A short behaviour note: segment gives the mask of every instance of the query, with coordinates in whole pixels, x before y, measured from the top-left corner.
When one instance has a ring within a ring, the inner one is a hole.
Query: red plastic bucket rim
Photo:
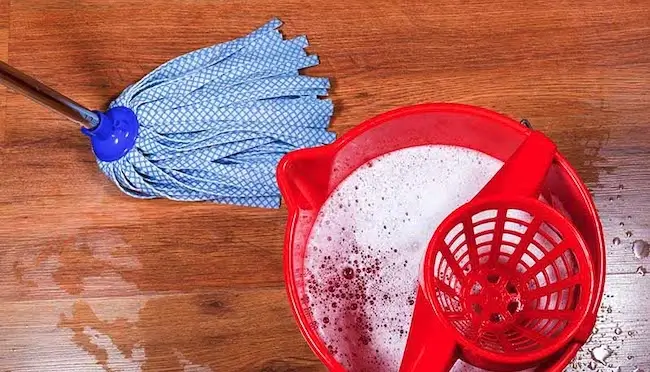
[[[309,154],[319,154],[323,156],[334,154],[347,145],[351,140],[369,130],[396,118],[412,114],[437,112],[454,113],[463,113],[490,119],[497,123],[505,125],[522,134],[529,130],[515,120],[487,109],[474,106],[456,103],[423,103],[394,109],[378,115],[363,122],[339,137],[336,141],[327,145],[290,152],[280,160],[277,170],[277,180],[288,210],[287,227],[285,231],[284,264],[284,278],[291,309],[303,336],[312,350],[330,371],[338,371],[345,372],[345,370],[328,351],[326,347],[310,323],[302,303],[294,276],[295,271],[292,252],[294,240],[294,229],[298,222],[299,211],[290,195],[285,195],[284,190],[288,189],[289,181],[286,177],[286,169],[293,159]],[[594,322],[603,296],[605,276],[605,264],[606,256],[603,230],[593,201],[586,186],[570,163],[558,152],[555,157],[555,161],[564,171],[579,191],[581,201],[586,207],[596,230],[598,245],[595,250],[599,257],[599,264],[593,268],[596,275],[594,295],[590,310]],[[544,370],[561,371],[563,367],[569,364],[588,336],[583,334],[584,341],[569,345],[553,364]]]

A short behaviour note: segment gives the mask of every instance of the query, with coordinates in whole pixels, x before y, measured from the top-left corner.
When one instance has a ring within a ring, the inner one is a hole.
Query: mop
[[[4,63],[0,62],[0,82],[55,110],[81,125],[83,133],[89,137],[100,169],[125,193],[136,198],[166,198],[182,201],[206,201],[247,206],[277,208],[281,199],[275,176],[276,164],[285,153],[298,149],[326,144],[335,140],[335,134],[327,131],[333,108],[331,100],[319,98],[328,94],[329,79],[300,75],[299,70],[319,64],[318,58],[305,52],[308,43],[304,35],[287,41],[278,30],[282,23],[277,18],[244,37],[188,53],[167,62],[124,90],[105,112],[91,111]]]

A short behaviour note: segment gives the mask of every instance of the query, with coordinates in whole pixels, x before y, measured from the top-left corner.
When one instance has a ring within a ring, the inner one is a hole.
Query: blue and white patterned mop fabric
[[[309,45],[304,35],[287,41],[277,29],[283,23],[275,19],[248,36],[188,53],[165,63],[125,90],[110,106],[126,106],[134,111],[140,124],[139,133],[135,146],[127,155],[113,162],[98,161],[100,167],[125,193],[138,198],[162,197],[184,201],[207,201],[248,206],[276,208],[280,206],[280,196],[275,177],[276,167],[281,157],[289,151],[331,143],[336,134],[326,131],[334,110],[331,100],[318,98],[326,95],[330,86],[328,79],[301,75],[298,70],[319,64],[317,56],[307,54],[304,48]]]

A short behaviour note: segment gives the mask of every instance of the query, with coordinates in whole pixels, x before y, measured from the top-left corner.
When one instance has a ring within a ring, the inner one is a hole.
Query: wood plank
[[[15,234],[4,227],[0,230],[5,241],[0,243],[3,258],[0,264],[0,300],[8,301],[67,298],[71,295],[84,297],[133,295],[143,292],[158,293],[212,290],[227,287],[279,288],[283,286],[282,267],[282,231],[285,225],[280,212],[266,212],[272,216],[237,213],[230,209],[213,207],[213,212],[202,214],[176,212],[159,219],[146,219],[134,225],[106,222],[100,229],[77,228],[57,237],[59,230],[42,231],[38,234],[31,232],[38,229],[19,229]],[[107,277],[122,278],[130,283],[130,287],[113,287]],[[3,218],[5,226],[11,222]],[[153,209],[163,212],[164,208]]]
[[[288,370],[311,371],[321,370],[320,363],[310,352],[305,343],[295,343],[296,326],[284,303],[286,295],[283,288],[245,290],[227,289],[222,291],[172,295],[143,295],[112,298],[75,299],[4,302],[0,314],[4,318],[0,343],[3,353],[1,361],[3,370],[20,371],[43,370],[44,362],[48,370],[83,371],[137,371],[141,370],[162,371],[193,370],[198,371],[221,370],[244,371]],[[254,317],[241,315],[255,313]]]
[[[7,61],[8,57],[9,27],[9,0],[0,0],[0,60]],[[4,134],[6,126],[5,122],[6,90],[3,86],[0,86],[0,152],[2,151],[4,139]]]
[[[650,258],[636,259],[630,248],[635,239],[650,240],[650,150],[646,133],[650,128],[650,9],[643,1],[452,1],[431,3],[415,1],[271,1],[151,0],[145,4],[131,1],[0,0],[0,57],[92,108],[104,108],[120,91],[166,60],[188,51],[244,35],[276,15],[286,23],[282,30],[288,37],[306,33],[322,63],[308,73],[333,78],[334,130],[341,134],[373,115],[401,106],[428,101],[453,101],[483,106],[518,119],[525,117],[554,140],[594,193],[608,246],[606,295],[596,335],[582,350],[575,368],[586,370],[593,361],[588,350],[604,345],[616,351],[607,364],[596,369],[631,371],[635,366],[650,370],[650,358],[645,351],[650,334],[647,282],[649,277],[635,274],[639,265],[650,270]],[[0,317],[0,371],[74,370],[151,371],[199,370],[246,371],[323,370],[295,327],[283,289],[282,246],[286,210],[272,211],[205,204],[133,200],[121,194],[98,170],[87,141],[75,126],[19,96],[0,88]],[[622,240],[618,246],[611,243],[616,236]]]

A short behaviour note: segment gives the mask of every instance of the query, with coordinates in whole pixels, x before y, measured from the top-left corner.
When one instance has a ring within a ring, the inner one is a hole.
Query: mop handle
[[[20,93],[36,102],[57,112],[83,127],[90,129],[94,128],[99,122],[99,116],[71,99],[48,87],[35,79],[12,67],[0,60],[0,83]]]

